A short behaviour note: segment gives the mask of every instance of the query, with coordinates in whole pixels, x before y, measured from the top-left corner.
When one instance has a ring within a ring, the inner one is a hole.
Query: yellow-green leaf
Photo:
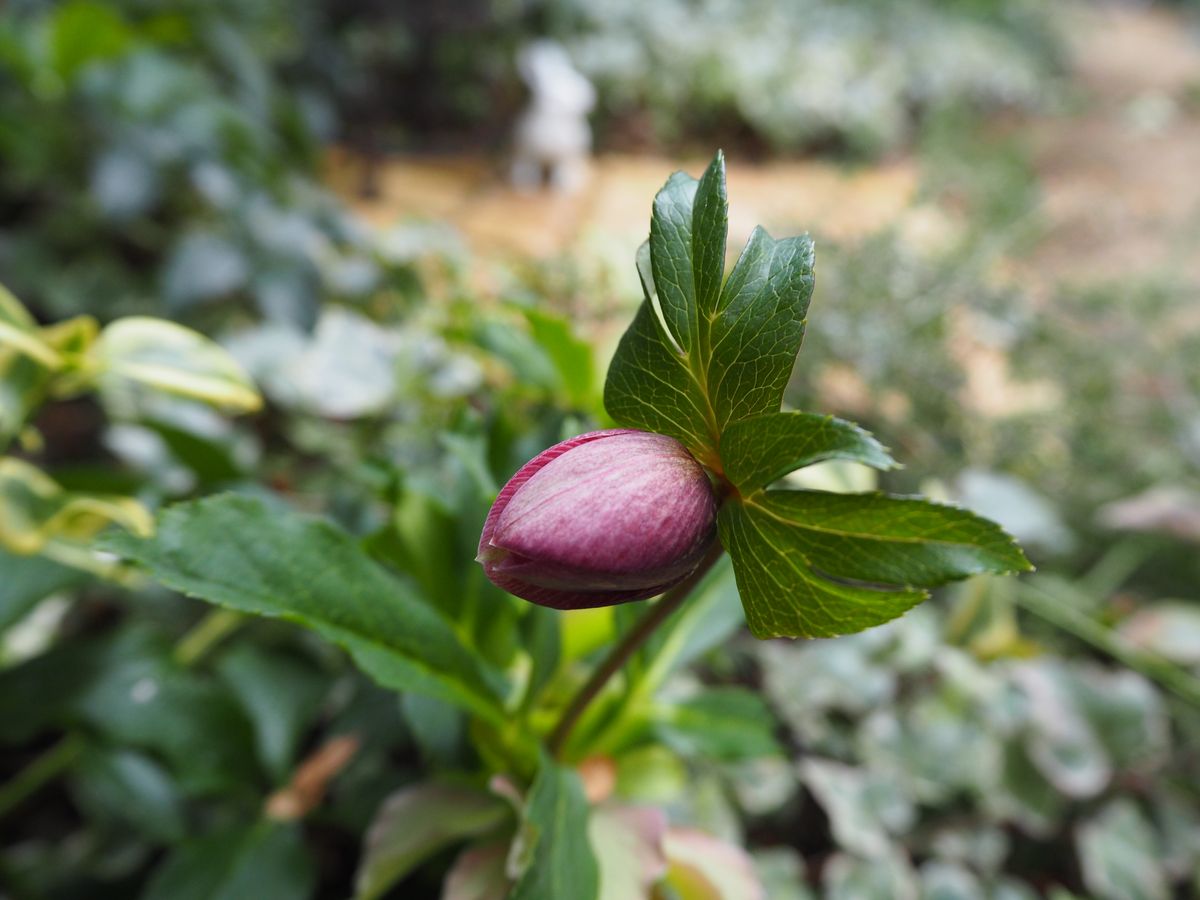
[[[0,458],[0,547],[20,555],[42,554],[59,562],[79,568],[106,573],[112,568],[96,558],[91,542],[104,528],[115,524],[137,535],[146,536],[153,532],[153,517],[141,503],[128,497],[67,492],[52,478],[33,465],[14,458]]]
[[[261,408],[262,398],[248,375],[237,361],[215,342],[191,330],[173,323],[146,317],[128,317],[115,322],[104,329],[96,346],[96,360],[101,370],[101,377],[133,381],[155,389],[196,399],[238,412],[251,412]]]

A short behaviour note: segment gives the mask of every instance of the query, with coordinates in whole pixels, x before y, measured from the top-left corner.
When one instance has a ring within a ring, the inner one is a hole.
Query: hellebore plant
[[[885,470],[897,465],[885,448],[861,427],[830,416],[781,410],[783,394],[800,347],[814,284],[814,246],[809,236],[777,240],[757,228],[726,279],[725,270],[728,211],[724,158],[719,152],[700,180],[676,172],[655,198],[649,239],[638,252],[637,265],[646,297],[610,364],[604,405],[623,430],[585,434],[551,447],[524,466],[501,491],[483,527],[478,559],[495,585],[534,603],[559,609],[612,605],[670,592],[624,637],[570,706],[549,741],[557,753],[589,701],[685,596],[723,549],[729,551],[749,628],[756,637],[826,637],[859,631],[895,618],[925,599],[931,587],[977,574],[1023,571],[1030,567],[1016,543],[995,524],[959,508],[877,493],[853,495],[775,487],[786,474],[817,462],[841,458]]]
[[[801,341],[813,285],[813,244],[807,236],[776,240],[758,228],[726,278],[727,207],[724,162],[719,154],[700,180],[674,174],[655,198],[649,239],[636,257],[645,297],[609,368],[604,400],[617,429],[584,434],[545,450],[521,468],[496,497],[476,549],[484,572],[462,563],[477,535],[477,508],[397,488],[393,520],[363,538],[260,497],[229,494],[176,505],[159,515],[154,536],[112,535],[103,547],[140,565],[168,588],[242,612],[298,621],[343,647],[362,671],[384,687],[402,693],[406,725],[430,753],[429,768],[459,770],[404,786],[382,804],[364,845],[356,897],[375,900],[445,848],[467,845],[447,878],[445,898],[506,896],[515,900],[626,900],[662,883],[681,897],[757,897],[756,890],[721,891],[696,866],[721,854],[697,851],[675,880],[665,870],[672,841],[662,827],[626,828],[624,804],[648,799],[631,788],[605,805],[606,790],[584,795],[584,761],[615,767],[650,749],[707,758],[758,758],[776,751],[772,713],[755,693],[728,685],[682,699],[658,693],[673,671],[729,634],[722,574],[705,575],[728,552],[748,628],[756,637],[827,637],[860,631],[899,616],[948,580],[1029,568],[1023,554],[999,527],[964,510],[908,497],[788,489],[785,475],[820,461],[841,458],[884,470],[896,465],[881,443],[849,421],[780,407]],[[556,611],[630,603],[660,595],[640,615],[627,607],[611,620],[615,641],[580,686],[579,666],[598,646],[568,640],[587,616],[566,623]],[[604,692],[609,680],[643,647],[642,665],[630,666],[621,691]],[[653,862],[622,889],[634,856]]]

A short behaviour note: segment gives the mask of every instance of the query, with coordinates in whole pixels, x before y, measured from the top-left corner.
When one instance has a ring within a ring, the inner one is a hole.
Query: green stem
[[[36,758],[0,789],[0,818],[2,818],[72,765],[84,749],[85,742],[79,734],[69,734]]]
[[[1017,603],[1024,609],[1109,655],[1131,669],[1158,683],[1181,699],[1200,708],[1200,680],[1181,667],[1160,656],[1137,648],[1113,630],[1043,590],[1023,583],[1016,594]]]
[[[715,544],[688,577],[663,595],[613,648],[570,702],[548,740],[549,752],[556,758],[561,759],[563,751],[574,727],[611,678],[621,669],[662,623],[676,611],[719,558],[723,551],[719,543]]]
[[[221,641],[239,626],[243,620],[242,614],[232,610],[217,608],[209,612],[179,640],[175,647],[174,654],[175,661],[184,668],[194,665]]]
[[[58,777],[75,763],[86,745],[85,739],[79,733],[68,733],[59,742],[37,757],[0,789],[0,819],[15,809],[30,796]],[[175,646],[174,657],[179,665],[190,668],[242,622],[244,616],[231,610],[217,609],[211,611],[183,636]]]

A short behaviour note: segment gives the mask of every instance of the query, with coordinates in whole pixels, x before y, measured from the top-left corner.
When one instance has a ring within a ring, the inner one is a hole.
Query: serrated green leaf
[[[598,864],[588,839],[590,810],[578,775],[571,769],[562,767],[548,759],[544,759],[529,794],[518,839],[523,842],[529,861],[510,895],[510,900],[559,900],[569,897],[573,900],[596,900],[599,890]]]
[[[881,591],[834,582],[815,571],[785,530],[781,529],[776,520],[756,507],[729,502],[721,509],[718,519],[720,538],[731,556],[748,626],[755,637],[828,637],[856,632],[893,619],[922,601],[928,596],[924,590]]]
[[[177,591],[244,612],[288,619],[307,626],[346,649],[364,671],[385,687],[427,694],[461,706],[499,725],[505,721],[498,699],[499,681],[460,640],[449,623],[410,592],[409,588],[371,560],[350,536],[331,523],[283,510],[256,498],[224,495],[172,507],[162,515],[156,536],[143,541],[117,534],[105,541],[106,548],[144,566],[159,582]]]
[[[723,277],[728,213],[723,155],[718,153],[699,182],[681,171],[673,174],[654,199],[649,242],[651,269],[664,321],[672,337],[683,352],[701,351],[703,339],[702,318],[710,317],[715,310]]]
[[[804,336],[807,313],[814,286],[814,243],[808,235],[776,240],[760,227],[754,231],[725,284],[718,313],[712,323],[708,383],[718,431],[743,418],[778,411]]]
[[[831,416],[800,412],[777,412],[738,421],[730,425],[722,434],[720,451],[726,477],[744,494],[763,488],[794,470],[819,462],[834,459],[854,461],[882,470],[893,468],[897,465],[888,452],[872,435],[853,423]]]
[[[617,350],[606,381],[605,404],[611,416],[620,423],[677,437],[702,461],[719,470],[717,447],[722,430],[733,420],[778,410],[799,347],[813,284],[813,246],[808,237],[775,241],[762,229],[756,230],[722,288],[728,218],[724,159],[719,153],[700,181],[676,172],[655,198],[650,240],[639,250],[638,267],[646,297]]]
[[[837,494],[814,491],[767,491],[743,503],[728,503],[719,515],[721,539],[731,555],[749,625],[756,636],[822,637],[862,630],[900,615],[926,597],[923,589],[984,572],[998,573],[1028,570],[1029,564],[1010,537],[995,524],[959,508],[879,494]]]
[[[888,496],[880,493],[846,494],[811,491],[769,491],[756,497],[752,503],[779,524],[776,530],[787,529],[806,557],[823,574],[857,581],[929,588],[977,574],[1023,571],[1031,568],[1013,540],[998,525],[960,508],[937,504],[917,498]]]
[[[622,338],[608,372],[604,398],[605,408],[615,421],[626,426],[669,435],[677,439],[702,461],[711,464],[716,462],[715,442],[712,437],[706,402],[682,357],[673,350],[648,300],[639,309],[631,325]]]

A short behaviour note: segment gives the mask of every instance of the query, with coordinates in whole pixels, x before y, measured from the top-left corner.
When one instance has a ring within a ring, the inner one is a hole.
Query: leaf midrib
[[[759,489],[742,497],[743,504],[759,511],[776,521],[784,525],[828,535],[885,543],[928,544],[938,544],[951,547],[977,548],[985,550],[988,548],[975,543],[917,536],[882,535],[826,528],[788,518],[776,513],[760,503],[755,502],[755,498],[770,493],[765,489]]]

